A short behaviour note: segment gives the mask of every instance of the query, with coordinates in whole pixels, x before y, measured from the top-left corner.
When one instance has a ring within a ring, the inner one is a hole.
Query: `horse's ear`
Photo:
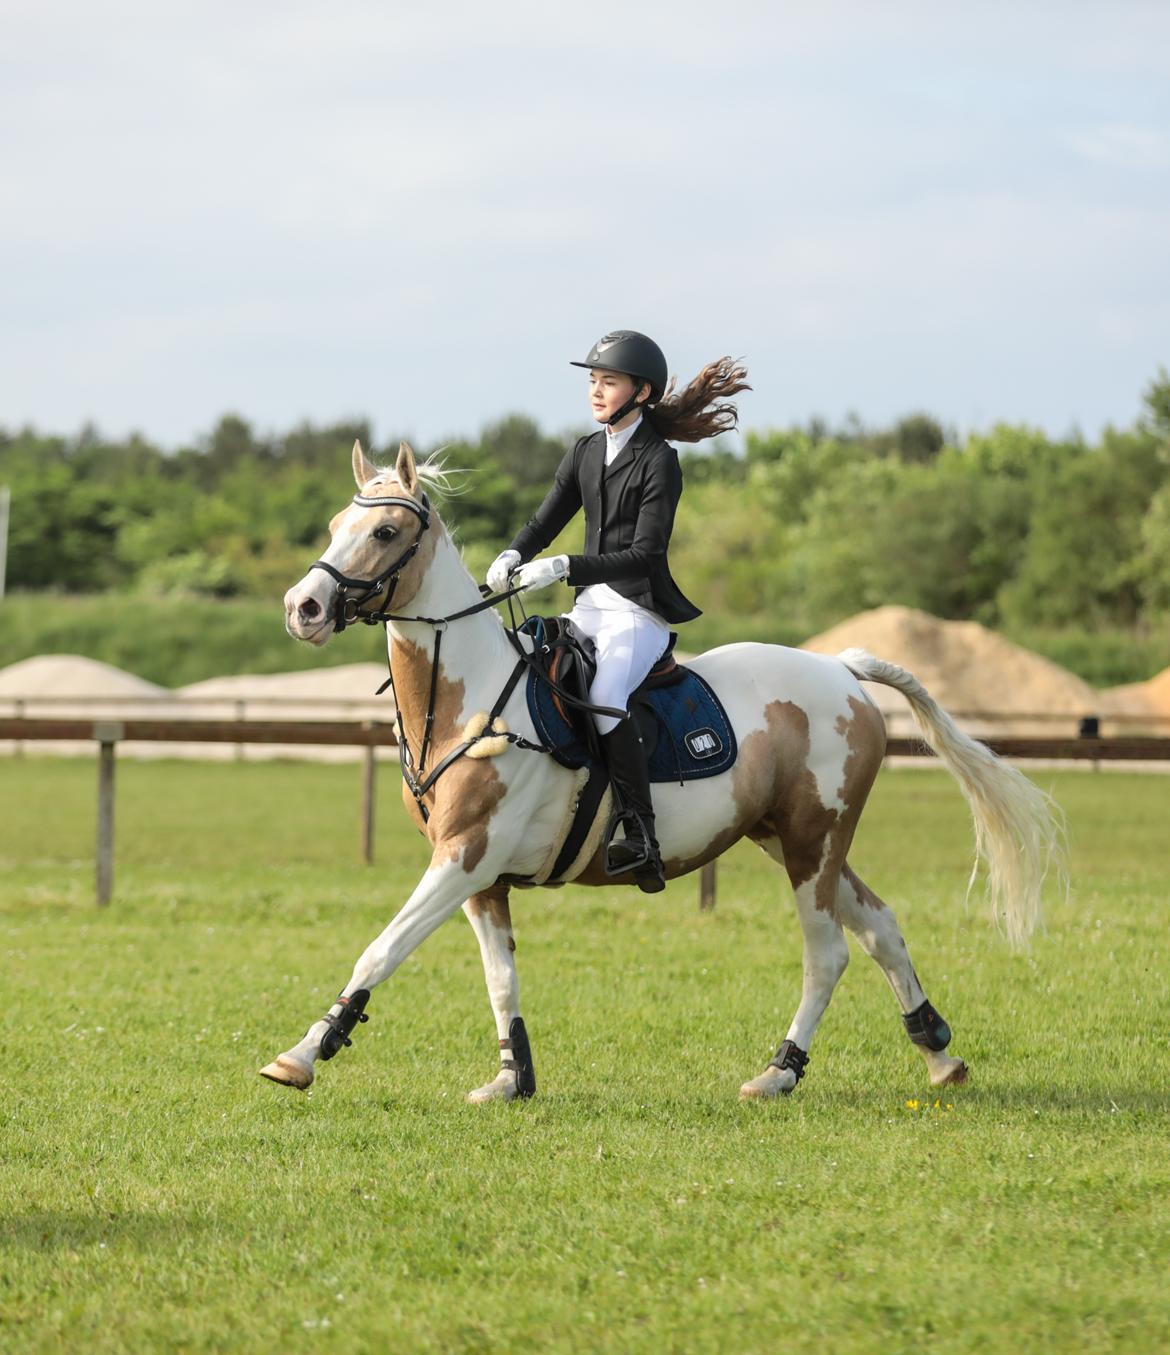
[[[395,469],[395,473],[404,490],[409,494],[413,495],[417,489],[419,480],[414,451],[407,442],[403,441],[400,446]]]
[[[370,463],[364,454],[359,440],[355,440],[352,457],[353,472],[358,488],[361,489],[378,475],[377,468]]]

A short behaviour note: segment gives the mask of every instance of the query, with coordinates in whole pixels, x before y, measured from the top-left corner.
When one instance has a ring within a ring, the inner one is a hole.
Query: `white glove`
[[[511,577],[514,586],[524,589],[536,589],[546,587],[567,577],[569,570],[569,558],[566,554],[538,559],[523,566]]]
[[[519,552],[510,549],[504,551],[498,555],[489,568],[486,575],[486,584],[493,593],[502,593],[508,589],[510,573],[520,564],[521,557]]]

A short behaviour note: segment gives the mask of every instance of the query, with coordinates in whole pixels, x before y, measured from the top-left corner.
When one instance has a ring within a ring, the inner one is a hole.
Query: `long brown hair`
[[[743,364],[727,355],[708,364],[680,391],[676,391],[676,379],[672,378],[661,400],[647,410],[647,417],[664,440],[691,443],[716,436],[738,426],[738,412],[730,397],[751,388],[746,379],[747,371]]]

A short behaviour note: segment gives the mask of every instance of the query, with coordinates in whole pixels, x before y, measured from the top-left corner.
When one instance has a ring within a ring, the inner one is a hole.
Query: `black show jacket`
[[[682,489],[682,475],[676,450],[662,438],[645,417],[623,449],[609,466],[605,466],[606,436],[604,430],[580,439],[562,460],[548,495],[511,545],[525,563],[547,547],[581,507],[585,507],[585,554],[569,556],[569,583],[577,589],[602,583],[674,624],[694,619],[702,613],[682,593],[669,572],[667,550]]]

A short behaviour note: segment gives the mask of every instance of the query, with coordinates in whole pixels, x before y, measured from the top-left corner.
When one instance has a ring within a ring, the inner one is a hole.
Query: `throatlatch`
[[[781,1045],[777,1053],[768,1066],[777,1068],[782,1071],[789,1070],[794,1071],[796,1083],[800,1081],[804,1074],[806,1066],[809,1060],[809,1054],[798,1046],[792,1041],[786,1039]]]
[[[918,1008],[902,1017],[908,1035],[912,1043],[935,1052],[942,1052],[951,1041],[952,1035],[949,1026],[929,1001],[924,1001]]]
[[[526,1099],[532,1097],[536,1090],[536,1080],[530,1044],[523,1019],[517,1016],[510,1022],[508,1038],[499,1041],[500,1050],[511,1051],[513,1057],[501,1060],[501,1068],[515,1072],[518,1097]]]
[[[364,1010],[371,995],[369,990],[359,989],[347,998],[342,993],[324,1018],[330,1029],[323,1038],[319,1058],[330,1060],[341,1048],[350,1046],[353,1042],[349,1037],[358,1024],[370,1020]]]

